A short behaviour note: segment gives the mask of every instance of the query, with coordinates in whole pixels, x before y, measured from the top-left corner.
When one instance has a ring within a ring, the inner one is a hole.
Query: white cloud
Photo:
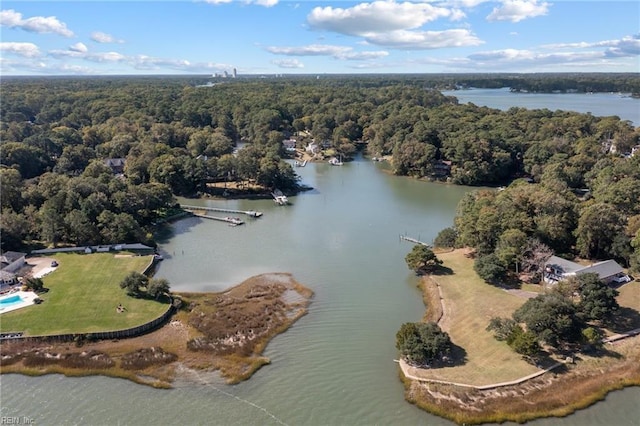
[[[546,15],[550,4],[545,2],[538,3],[538,0],[503,0],[501,6],[494,8],[492,12],[487,17],[487,21],[505,21],[518,22],[522,20],[539,16]]]
[[[396,31],[370,35],[364,38],[370,43],[391,48],[411,50],[416,49],[433,49],[457,47],[472,46],[477,46],[483,44],[483,41],[478,38],[468,30],[464,29],[452,29],[454,30],[436,31]]]
[[[581,49],[606,48],[604,52],[606,57],[627,57],[640,56],[640,34],[630,36],[626,36],[619,40],[606,40],[594,42],[586,42],[564,43],[551,44],[542,46],[542,48],[549,49]]]
[[[246,4],[253,4],[266,7],[270,7],[274,6],[278,4],[279,0],[243,0],[242,2]],[[210,4],[217,5],[225,4],[233,2],[233,0],[204,0],[205,2]]]
[[[87,46],[80,42],[77,43],[69,47],[70,52],[71,51],[83,53],[87,52],[88,50]]]
[[[388,1],[375,1],[371,3],[362,3],[348,9],[328,7],[315,7],[306,19],[313,29],[326,30],[348,35],[361,35],[399,30],[414,29],[439,18],[449,17],[453,14],[449,9],[433,6],[427,3],[415,3],[407,2],[399,3],[387,0]]]
[[[117,39],[111,35],[103,32],[97,31],[96,31],[91,34],[91,39],[94,41],[98,43],[122,43],[125,41],[118,39]]]
[[[267,7],[271,7],[276,5],[277,3],[278,5],[279,0],[254,0],[248,2],[251,3],[262,6]]]
[[[446,18],[453,21],[462,19],[466,15],[459,9],[449,9],[432,5],[428,3],[398,2],[390,0],[359,4],[351,8],[315,7],[307,17],[310,27],[314,29],[331,31],[347,35],[362,37],[366,43],[395,49],[416,50],[480,45],[484,43],[467,29],[454,29],[439,31],[432,31],[422,30],[423,26],[428,23],[441,18]]]
[[[265,49],[271,53],[292,56],[330,56],[336,59],[351,60],[366,60],[388,56],[388,52],[384,51],[366,51],[358,52],[354,51],[352,47],[344,46],[313,44],[311,45],[296,47],[268,47]]]
[[[293,69],[296,68],[303,68],[304,66],[305,65],[296,59],[277,59],[270,62],[274,64],[281,68]]]
[[[493,0],[448,0],[443,2],[444,5],[450,5],[456,7],[472,8],[480,4],[488,2]]]
[[[76,58],[98,63],[107,62],[122,62],[126,60],[126,56],[117,52],[89,52],[86,46],[82,43],[77,43],[74,45],[70,46],[68,50],[52,50],[48,52],[49,56],[59,59],[68,58]]]
[[[268,47],[265,49],[271,53],[293,56],[335,56],[346,52],[352,50],[352,48],[344,46],[324,45],[313,44],[312,45],[297,47]]]
[[[520,69],[525,71],[529,71],[539,69],[543,67],[563,67],[581,64],[585,66],[597,63],[600,65],[607,63],[607,60],[602,52],[597,51],[553,53],[542,53],[526,50],[508,49],[500,50],[480,52],[468,56],[469,61],[469,68],[484,69]]]
[[[22,19],[22,14],[12,9],[0,11],[0,25],[9,27],[10,28],[19,28],[29,32],[40,33],[52,33],[68,37],[73,37],[74,33],[67,28],[66,24],[60,21],[54,16],[47,17],[37,16],[26,19]]]
[[[36,45],[32,43],[22,42],[0,42],[0,51],[8,53],[12,53],[20,56],[27,57],[36,57],[40,55],[39,49]]]

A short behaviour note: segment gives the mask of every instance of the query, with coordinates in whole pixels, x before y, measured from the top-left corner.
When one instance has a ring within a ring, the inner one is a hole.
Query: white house
[[[631,280],[624,272],[622,267],[614,260],[608,260],[599,262],[586,266],[555,256],[551,256],[545,264],[544,273],[544,279],[546,283],[554,284],[569,277],[587,273],[596,273],[602,281],[606,283],[616,282],[617,283],[623,283]]]

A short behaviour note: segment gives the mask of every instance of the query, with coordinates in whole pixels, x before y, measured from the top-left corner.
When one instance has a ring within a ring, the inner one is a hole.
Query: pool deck
[[[21,302],[17,303],[13,303],[9,305],[0,307],[0,314],[2,314],[15,310],[29,306],[34,304],[33,300],[39,296],[34,292],[27,292],[19,290],[20,291],[11,292],[7,294],[2,296],[1,298],[6,298],[15,296],[19,296],[22,300]]]

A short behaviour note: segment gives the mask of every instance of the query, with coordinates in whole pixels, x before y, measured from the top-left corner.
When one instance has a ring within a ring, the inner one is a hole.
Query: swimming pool
[[[29,306],[34,306],[34,300],[38,298],[37,294],[33,292],[18,291],[17,293],[7,294],[9,295],[0,296],[0,314],[2,314]]]
[[[3,306],[7,306],[20,303],[24,301],[20,296],[21,295],[9,295],[11,296],[1,297],[0,300],[0,305]]]

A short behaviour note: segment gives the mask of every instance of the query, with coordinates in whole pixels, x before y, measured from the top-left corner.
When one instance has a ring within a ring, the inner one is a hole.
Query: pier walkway
[[[250,210],[248,211],[228,209],[212,207],[202,206],[185,205],[181,204],[180,207],[185,210],[192,211],[207,211],[220,212],[234,214],[243,214],[252,217],[257,218],[262,216],[263,214],[262,212]]]
[[[400,235],[400,240],[402,240],[410,242],[416,244],[422,245],[430,248],[432,246],[431,245],[425,242],[423,242],[417,239],[404,235]]]
[[[244,224],[244,222],[238,218],[230,217],[223,217],[211,216],[204,214],[198,214],[194,213],[192,214],[196,217],[220,221],[228,223],[231,226],[236,226]]]

